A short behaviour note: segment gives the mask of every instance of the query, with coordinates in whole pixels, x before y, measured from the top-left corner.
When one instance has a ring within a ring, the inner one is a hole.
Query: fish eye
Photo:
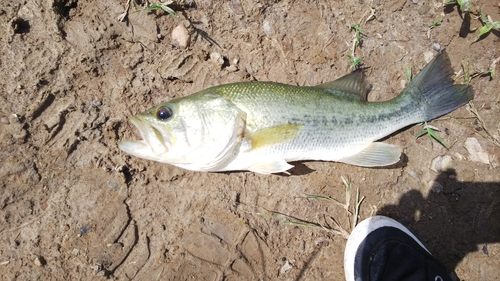
[[[158,119],[164,121],[168,119],[172,116],[172,110],[168,107],[160,107],[157,111],[156,115]]]

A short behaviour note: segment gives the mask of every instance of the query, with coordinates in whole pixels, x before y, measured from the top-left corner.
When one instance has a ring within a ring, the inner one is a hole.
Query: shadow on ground
[[[448,269],[454,270],[467,254],[481,249],[482,253],[488,257],[488,244],[500,242],[500,183],[458,182],[455,170],[448,170],[438,175],[435,181],[437,183],[426,198],[420,191],[412,190],[402,195],[397,205],[388,205],[380,209],[377,214],[391,217],[399,221],[409,228]]]

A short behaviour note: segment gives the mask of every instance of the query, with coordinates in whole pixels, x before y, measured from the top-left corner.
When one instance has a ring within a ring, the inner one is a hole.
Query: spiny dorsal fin
[[[346,97],[345,93],[350,93],[354,97],[361,100],[366,101],[367,99],[367,95],[371,88],[371,86],[366,83],[363,72],[361,70],[357,70],[353,72],[337,79],[333,81],[314,86],[316,87],[324,89],[333,94],[340,94],[335,91],[340,91],[345,92],[339,95]]]

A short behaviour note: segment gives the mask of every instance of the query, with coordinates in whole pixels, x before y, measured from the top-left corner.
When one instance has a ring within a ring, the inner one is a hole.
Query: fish
[[[289,162],[312,160],[317,161],[334,161],[364,167],[380,167],[393,165],[400,161],[401,150],[397,145],[376,141],[410,125],[425,122],[446,114],[469,102],[474,96],[472,87],[464,84],[455,84],[452,78],[453,72],[448,54],[443,50],[421,70],[401,93],[393,99],[380,102],[367,102],[367,95],[371,88],[361,70],[354,71],[333,81],[314,86],[297,86],[271,82],[240,82],[215,86],[190,95],[162,103],[132,117],[130,121],[138,130],[142,139],[135,141],[120,141],[119,148],[124,152],[137,157],[177,166],[188,170],[206,172],[241,171],[247,170],[262,174],[285,173],[293,167]]]

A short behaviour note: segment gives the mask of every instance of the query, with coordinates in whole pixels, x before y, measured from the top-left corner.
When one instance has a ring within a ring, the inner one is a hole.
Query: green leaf
[[[174,19],[178,20],[178,18],[173,10],[165,4],[163,3],[154,3],[149,6],[141,10],[138,10],[134,12],[147,11],[151,11],[160,10],[160,9],[166,12],[171,15]],[[168,3],[173,3],[171,2],[165,2]]]
[[[449,145],[438,136],[436,135],[435,131],[434,131],[431,129],[429,129],[429,133],[428,131],[430,137],[434,138],[436,140],[442,145],[448,149],[449,149]]]
[[[486,34],[491,31],[492,26],[487,25],[483,25],[485,26],[482,26],[479,30],[478,38],[484,35],[485,34]]]
[[[435,19],[429,26],[431,29],[435,27],[440,25],[442,21],[443,17],[438,17],[440,18]]]
[[[421,131],[415,134],[415,135],[417,138],[423,135],[428,133],[427,129],[425,129]]]
[[[424,124],[424,129],[421,131],[415,134],[417,138],[425,134],[427,134],[431,139],[435,139],[437,141],[442,145],[448,149],[449,149],[449,145],[438,136],[435,132],[435,130],[439,130],[435,127],[430,125],[428,125],[426,121]]]
[[[410,82],[412,79],[412,69],[411,65],[409,66],[405,69],[405,71],[408,82]]]
[[[465,12],[469,10],[472,5],[472,0],[457,0],[458,5],[459,3],[460,9],[460,10]]]
[[[350,58],[351,66],[354,67],[358,67],[358,66],[363,58],[363,56],[358,56],[360,57],[353,56],[348,54],[349,60]]]

